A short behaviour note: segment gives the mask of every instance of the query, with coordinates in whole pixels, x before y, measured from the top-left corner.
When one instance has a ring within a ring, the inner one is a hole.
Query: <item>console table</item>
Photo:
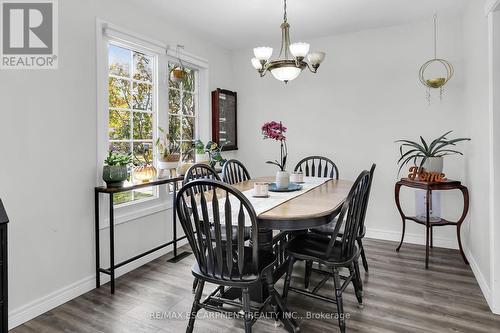
[[[183,252],[178,255],[177,250],[177,243],[187,237],[185,235],[177,239],[177,216],[175,210],[175,204],[177,188],[177,183],[183,180],[183,176],[164,179],[158,179],[150,182],[134,184],[127,186],[112,188],[103,186],[95,187],[94,191],[95,195],[95,244],[96,266],[96,288],[100,288],[100,272],[110,276],[110,290],[113,295],[115,291],[115,270],[120,267],[154,252],[173,244],[174,257],[168,261],[172,262],[176,262],[191,254],[188,252]],[[113,194],[120,193],[146,187],[165,185],[163,184],[173,184],[173,190],[172,194],[173,200],[173,240],[170,241],[145,252],[123,261],[119,263],[115,263],[114,227],[114,205]],[[100,268],[100,251],[99,222],[100,218],[99,213],[99,208],[100,202],[99,197],[100,193],[109,195],[109,242],[110,268]]]
[[[8,265],[7,242],[7,225],[9,220],[1,200],[0,198],[0,273],[0,333],[8,333]]]
[[[401,216],[403,225],[401,241],[396,251],[399,251],[403,243],[405,232],[406,220],[410,220],[423,225],[426,227],[426,252],[425,267],[428,268],[429,260],[429,247],[433,248],[433,227],[452,225],[457,227],[457,238],[461,255],[467,266],[469,263],[463,251],[461,240],[461,226],[468,212],[469,206],[469,195],[467,187],[463,186],[460,181],[452,180],[447,180],[439,182],[425,182],[416,180],[412,180],[407,178],[403,178],[395,184],[395,199],[397,208]],[[459,190],[463,195],[464,204],[461,217],[455,222],[440,218],[436,221],[430,221],[430,205],[432,192],[437,190]],[[424,190],[426,191],[426,216],[425,221],[414,216],[406,216],[402,210],[399,197],[400,189],[403,186]]]

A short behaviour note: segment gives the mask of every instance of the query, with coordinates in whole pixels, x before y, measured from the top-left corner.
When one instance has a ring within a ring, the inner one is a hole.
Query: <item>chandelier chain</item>
[[[437,14],[434,14],[434,59],[437,59]]]
[[[284,0],[284,21],[286,24],[287,20],[287,0]]]

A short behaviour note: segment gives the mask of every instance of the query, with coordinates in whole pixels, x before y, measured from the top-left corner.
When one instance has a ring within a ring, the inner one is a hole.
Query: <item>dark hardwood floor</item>
[[[397,243],[382,241],[366,240],[365,245],[371,272],[367,276],[361,268],[364,282],[364,308],[358,308],[351,285],[344,294],[344,311],[350,315],[347,321],[347,332],[462,332],[466,333],[483,332],[487,333],[500,332],[500,317],[491,313],[470,268],[464,264],[458,251],[438,248],[432,249],[429,270],[424,269],[425,248],[421,246],[404,244],[399,254],[395,250]],[[44,314],[9,332],[16,333],[100,332],[111,333],[147,333],[184,332],[187,324],[184,313],[190,310],[193,297],[191,293],[192,281],[190,270],[193,260],[191,256],[175,264],[166,261],[172,256],[166,255],[118,279],[116,294],[111,297],[108,285],[92,291]],[[302,332],[338,332],[337,320],[325,318],[306,319],[307,313],[334,315],[336,310],[335,305],[304,297],[291,292],[289,296],[289,308],[303,318],[300,322]],[[195,332],[243,332],[243,321],[235,319],[206,318],[200,317],[195,323]],[[261,319],[254,325],[254,332],[285,332],[282,327],[275,327],[273,319]],[[303,264],[297,264],[292,283],[303,285]],[[331,293],[332,282],[322,289],[323,293]],[[211,285],[207,285],[205,292],[212,291]],[[320,278],[313,274],[313,284]],[[167,318],[167,314],[173,317],[178,314],[178,319]],[[281,293],[282,287],[281,280],[277,288]],[[208,314],[202,310],[200,316]]]

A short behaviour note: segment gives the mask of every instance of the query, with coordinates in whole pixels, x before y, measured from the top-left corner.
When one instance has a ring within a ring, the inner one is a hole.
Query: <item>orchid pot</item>
[[[289,187],[290,181],[290,176],[289,172],[279,170],[281,171],[277,171],[276,176],[276,187],[279,189],[285,189]]]

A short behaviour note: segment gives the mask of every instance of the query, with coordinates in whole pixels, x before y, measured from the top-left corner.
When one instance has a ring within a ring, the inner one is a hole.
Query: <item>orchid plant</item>
[[[287,150],[286,138],[284,134],[287,130],[287,128],[283,126],[281,122],[271,121],[272,122],[267,122],[263,125],[261,129],[262,131],[263,139],[270,139],[275,140],[280,142],[280,161],[274,160],[276,161],[267,161],[266,163],[275,165],[279,167],[281,171],[285,171],[288,151]]]

